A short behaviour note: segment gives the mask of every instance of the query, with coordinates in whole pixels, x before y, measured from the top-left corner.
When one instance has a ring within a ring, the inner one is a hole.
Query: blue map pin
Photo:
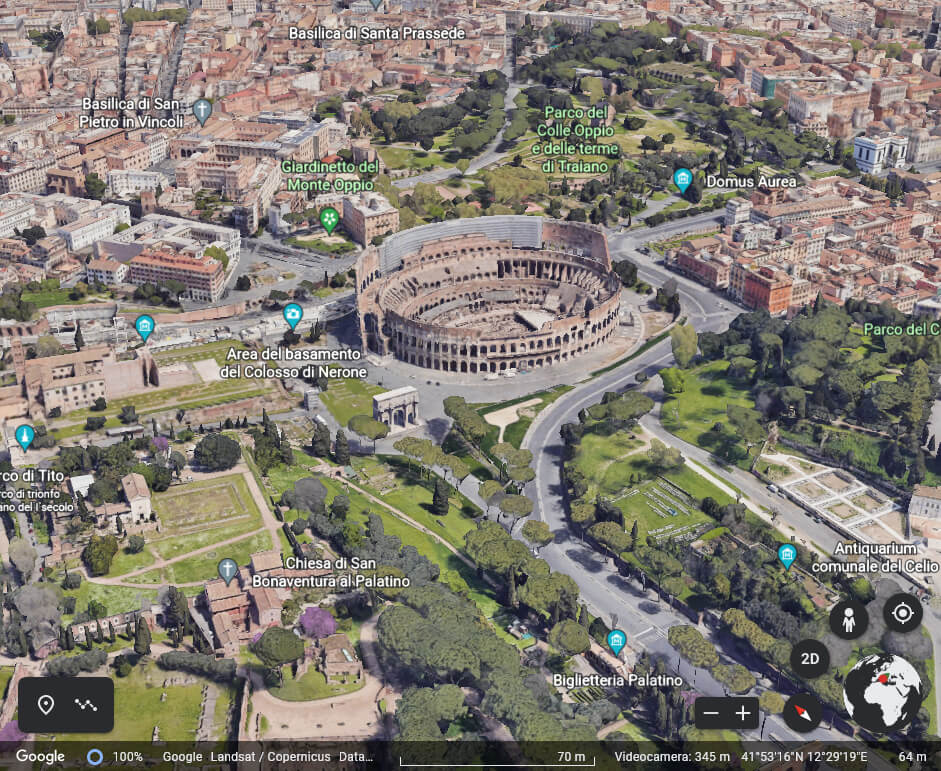
[[[192,109],[194,115],[201,126],[204,126],[206,122],[212,113],[213,109],[212,103],[208,100],[204,98],[200,98],[194,102]]]
[[[782,544],[778,550],[778,556],[779,560],[784,566],[787,571],[795,561],[797,556],[796,548],[792,545],[788,544]]]
[[[218,573],[225,583],[227,587],[238,571],[237,563],[232,558],[223,558],[218,564]]]
[[[303,309],[298,303],[290,303],[283,308],[283,316],[293,332],[303,316]]]
[[[138,317],[135,322],[135,327],[142,339],[146,343],[149,337],[154,330],[155,326],[155,320],[149,315],[144,314]]]
[[[607,644],[614,653],[617,657],[626,645],[627,640],[626,633],[619,629],[616,629],[609,632],[607,636]]]
[[[682,194],[685,193],[686,189],[690,186],[693,180],[692,172],[686,168],[680,168],[675,171],[673,177],[674,182]]]
[[[35,431],[31,425],[23,424],[16,429],[15,436],[17,441],[25,453],[27,451],[35,436]]]

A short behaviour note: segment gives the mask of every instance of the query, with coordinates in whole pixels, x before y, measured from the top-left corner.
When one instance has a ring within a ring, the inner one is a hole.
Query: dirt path
[[[499,428],[498,442],[502,442],[504,438],[504,432],[507,427],[519,420],[519,411],[542,403],[542,398],[534,398],[484,415],[484,421]]]

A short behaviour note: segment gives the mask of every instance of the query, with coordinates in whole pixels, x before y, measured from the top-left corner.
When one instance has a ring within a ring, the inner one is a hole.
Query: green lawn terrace
[[[242,412],[259,413],[264,405],[270,413],[288,407],[288,402],[274,382],[245,378],[222,379],[219,375],[231,347],[242,351],[246,346],[239,340],[225,340],[154,353],[154,359],[160,369],[172,372],[173,381],[181,384],[147,389],[139,393],[109,400],[104,411],[95,411],[85,408],[68,412],[61,417],[48,421],[53,434],[59,440],[74,438],[89,433],[84,425],[88,418],[104,417],[106,421],[101,430],[121,426],[118,416],[124,407],[132,406],[143,421],[155,418],[168,425],[180,409],[193,413],[191,420],[197,415],[215,414],[222,405],[242,403],[239,408]],[[212,418],[206,417],[205,422],[210,423]],[[201,416],[196,422],[204,422]]]
[[[337,495],[346,495],[350,502],[348,520],[365,526],[370,512],[378,515],[382,520],[386,534],[398,537],[403,546],[413,546],[419,554],[440,566],[442,581],[460,587],[466,587],[470,598],[487,618],[492,617],[499,607],[492,589],[462,557],[463,535],[474,526],[473,517],[481,513],[466,499],[452,492],[448,515],[441,517],[429,511],[434,477],[426,474],[425,480],[416,477],[416,470],[409,471],[405,459],[391,458],[357,458],[352,462],[358,475],[348,484],[345,480],[310,471],[310,464],[299,463],[291,466],[278,465],[269,472],[267,491],[276,501],[300,479],[311,477],[317,478],[327,490],[326,502],[328,507]]]
[[[733,498],[688,466],[661,471],[652,468],[646,453],[650,446],[649,438],[641,430],[633,433],[619,431],[609,436],[587,432],[582,438],[574,462],[575,468],[585,476],[588,487],[581,499],[591,501],[601,497],[614,503],[623,513],[625,529],[630,530],[636,520],[641,541],[649,535],[660,541],[678,539],[690,541],[715,526],[716,522],[699,508],[702,498],[711,497],[721,506],[734,502]]]
[[[746,448],[729,420],[728,407],[732,405],[754,410],[754,403],[748,382],[728,377],[730,364],[722,359],[695,367],[685,372],[685,385],[681,394],[667,395],[661,408],[661,424],[669,431],[685,441],[711,451],[722,457],[735,457],[739,467],[749,468],[756,448]],[[714,430],[717,425],[723,426],[721,431]]]
[[[184,672],[161,670],[152,659],[138,662],[127,677],[113,677],[115,692],[115,715],[114,730],[106,734],[70,734],[36,735],[36,744],[41,747],[48,741],[57,743],[70,741],[85,744],[91,741],[122,742],[182,742],[200,739],[214,742],[226,739],[230,715],[237,701],[236,686],[218,684]],[[209,731],[205,734],[199,734],[200,718],[204,713]]]

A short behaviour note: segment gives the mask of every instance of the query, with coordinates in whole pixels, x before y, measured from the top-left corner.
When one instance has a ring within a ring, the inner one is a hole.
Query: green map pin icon
[[[320,213],[320,221],[329,236],[339,223],[339,213],[334,207],[325,207]]]

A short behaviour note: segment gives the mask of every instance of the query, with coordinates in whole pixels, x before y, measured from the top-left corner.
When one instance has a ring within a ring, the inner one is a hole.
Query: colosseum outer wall
[[[409,231],[409,242],[367,248],[357,263],[357,300],[362,340],[366,350],[434,370],[468,373],[497,373],[512,369],[527,369],[567,361],[597,347],[608,339],[617,327],[621,284],[610,268],[610,258],[604,233],[591,225],[506,216],[449,222],[447,227],[427,226]]]

